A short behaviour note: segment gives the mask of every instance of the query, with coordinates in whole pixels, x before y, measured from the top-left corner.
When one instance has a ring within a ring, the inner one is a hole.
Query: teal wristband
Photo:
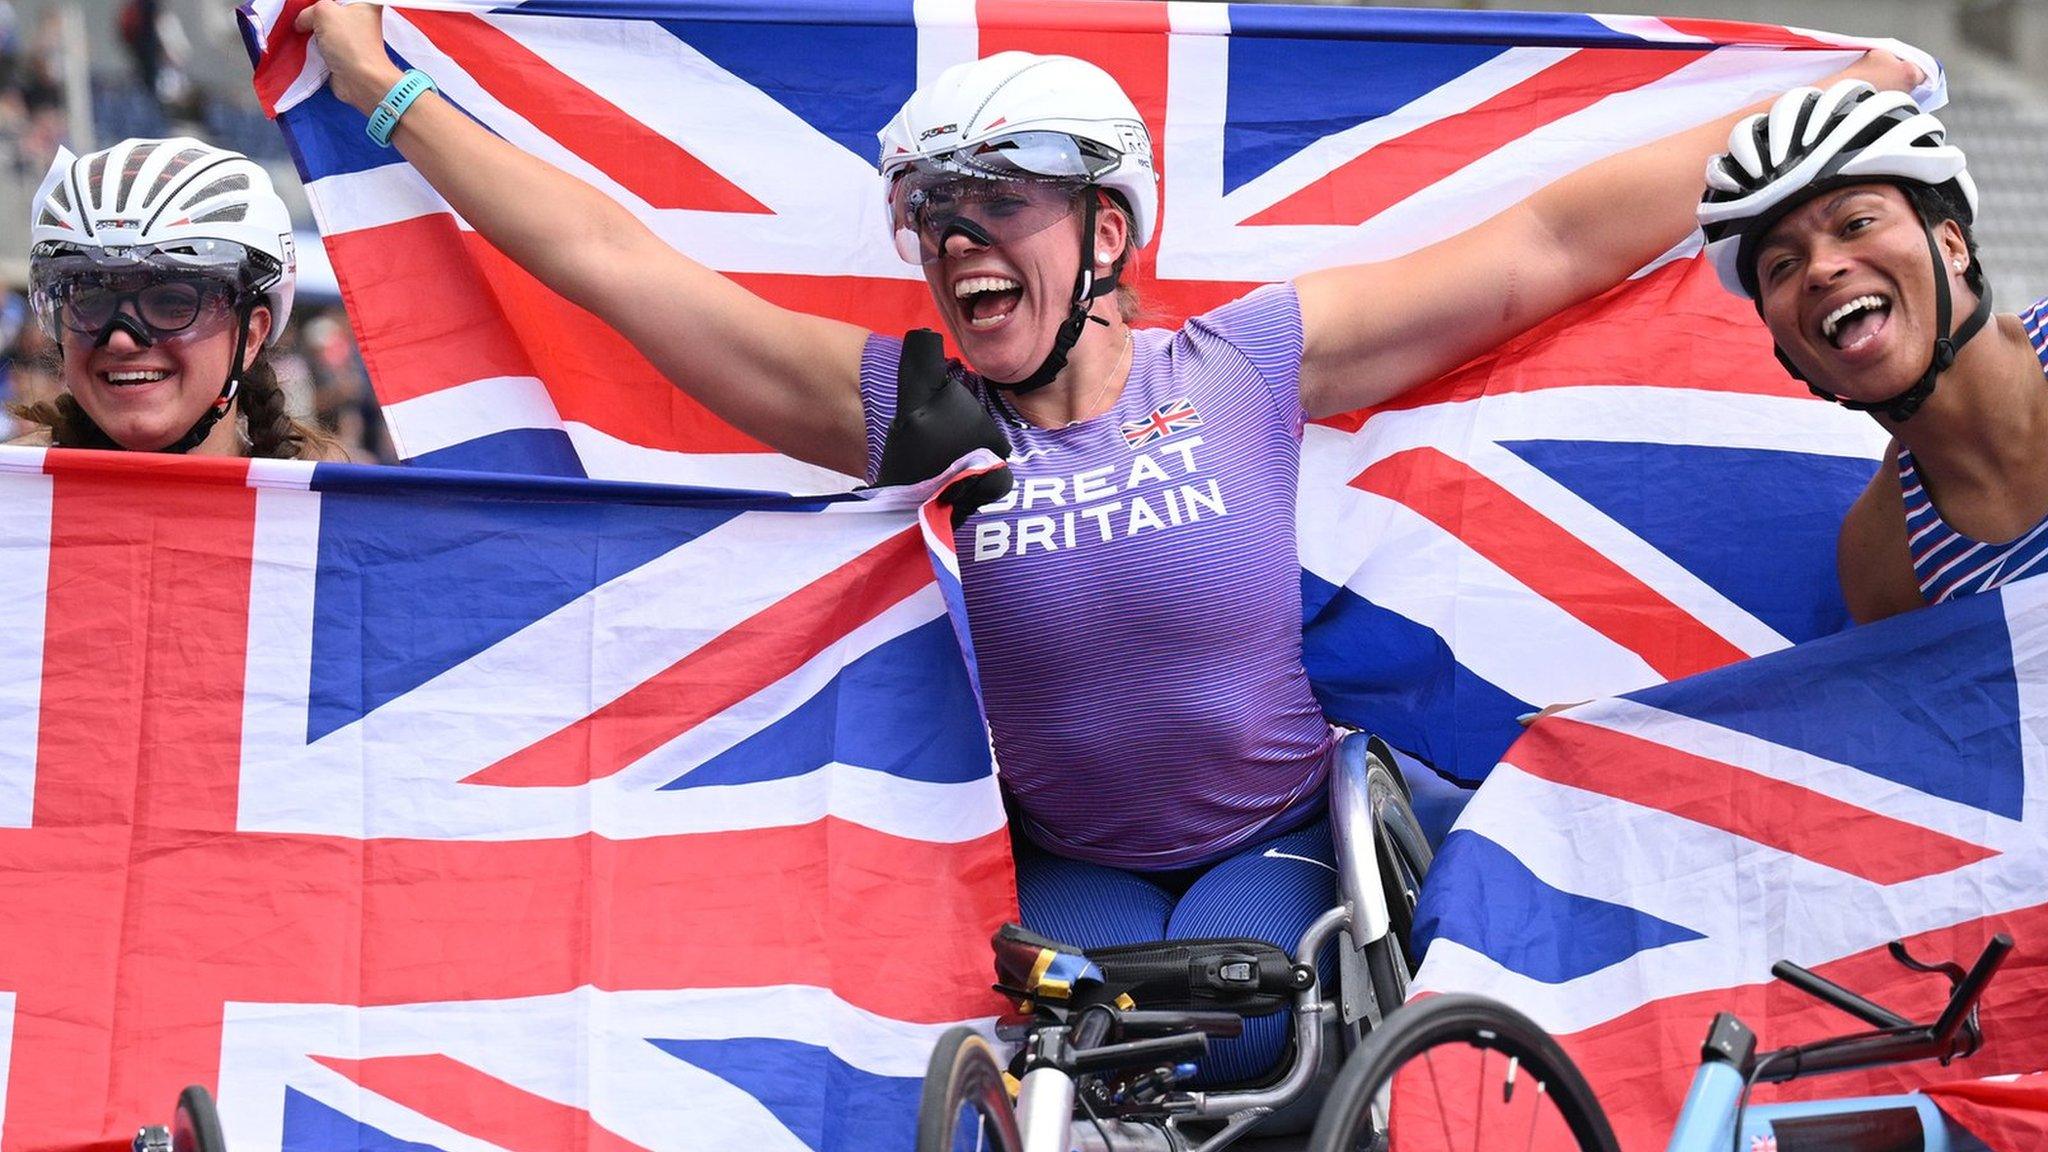
[[[390,147],[390,138],[403,114],[420,95],[437,87],[431,77],[416,68],[407,71],[384,97],[370,115],[366,129],[368,137],[381,147]]]

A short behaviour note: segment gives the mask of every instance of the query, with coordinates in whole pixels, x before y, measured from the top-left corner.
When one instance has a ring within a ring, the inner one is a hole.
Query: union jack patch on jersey
[[[1121,431],[1129,446],[1135,449],[1201,425],[1202,418],[1188,397],[1180,397],[1160,405],[1146,419],[1120,424]]]

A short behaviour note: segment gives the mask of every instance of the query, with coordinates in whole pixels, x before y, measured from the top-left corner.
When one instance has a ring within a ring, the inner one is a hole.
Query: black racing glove
[[[941,337],[930,329],[916,329],[905,333],[899,365],[896,414],[887,432],[876,477],[878,486],[912,484],[933,478],[974,449],[987,448],[1006,460],[1012,448],[1005,433],[974,396],[947,372]],[[955,528],[981,506],[1004,497],[1014,483],[1008,467],[955,481],[941,496],[950,503]]]

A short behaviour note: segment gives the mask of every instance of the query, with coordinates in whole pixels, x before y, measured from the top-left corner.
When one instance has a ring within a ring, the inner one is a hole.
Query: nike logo
[[[1295,854],[1283,852],[1277,849],[1269,848],[1262,853],[1263,858],[1293,860],[1324,868],[1335,874],[1337,870],[1334,866],[1326,862]]]

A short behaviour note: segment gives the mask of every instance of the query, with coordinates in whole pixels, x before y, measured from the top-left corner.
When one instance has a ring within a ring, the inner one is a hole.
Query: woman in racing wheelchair
[[[1336,901],[1324,789],[1338,745],[1303,672],[1294,500],[1304,422],[1384,402],[1620,281],[1689,234],[1698,170],[1731,121],[1707,125],[1587,168],[1462,234],[1389,262],[1327,269],[1260,289],[1173,329],[1133,327],[1136,303],[1122,279],[1157,230],[1159,199],[1150,131],[1130,99],[1104,70],[1076,58],[1008,52],[951,67],[915,92],[881,133],[880,186],[899,255],[923,271],[936,312],[964,358],[943,368],[1010,443],[1014,490],[957,529],[967,613],[1003,783],[1016,816],[1020,902],[1027,926],[1082,947],[1172,937],[1252,936],[1290,946]],[[468,224],[541,281],[617,329],[678,386],[744,432],[798,459],[874,480],[896,412],[903,340],[774,305],[681,254],[611,198],[487,132],[385,53],[378,7],[319,0],[296,18],[316,38],[337,97],[371,117],[372,138],[392,144]],[[1213,1080],[1255,1075],[1274,1063],[1287,1039],[1285,1020],[1267,1019],[1213,1053],[1204,1073]],[[1912,83],[1911,67],[1874,55],[1852,69],[1888,87]]]

